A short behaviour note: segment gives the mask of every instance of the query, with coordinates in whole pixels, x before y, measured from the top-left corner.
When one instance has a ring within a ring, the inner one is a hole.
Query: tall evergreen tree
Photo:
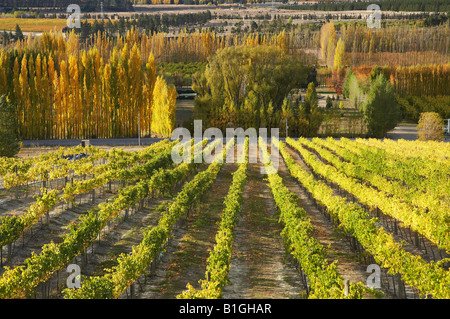
[[[363,104],[363,112],[370,132],[374,137],[381,138],[390,130],[394,128],[400,120],[401,118],[400,110],[396,100],[393,88],[386,79],[383,74],[379,74],[371,83],[371,86],[366,103]]]
[[[16,23],[15,34],[15,38],[18,40],[23,40],[24,38],[22,31],[19,25],[17,24]]]
[[[304,112],[307,117],[311,114],[312,109],[313,109],[317,108],[318,104],[318,98],[314,83],[312,82],[308,84],[308,86],[305,97],[305,101],[303,104],[303,108]]]

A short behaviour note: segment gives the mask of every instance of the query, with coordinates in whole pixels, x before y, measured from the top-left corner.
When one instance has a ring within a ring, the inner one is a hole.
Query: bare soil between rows
[[[188,217],[175,229],[160,262],[150,276],[150,280],[143,284],[139,284],[139,290],[137,294],[137,298],[146,299],[174,299],[185,290],[188,283],[195,288],[200,288],[199,280],[205,279],[206,263],[209,256],[209,250],[213,249],[217,227],[223,208],[223,201],[227,194],[232,181],[232,173],[236,170],[237,166],[233,164],[225,164],[222,168],[217,177],[209,189],[198,200]]]
[[[292,264],[286,258],[285,250],[281,236],[282,225],[278,223],[279,215],[268,185],[260,171],[263,164],[259,163],[249,164],[248,179],[243,195],[242,211],[235,231],[230,271],[230,277],[231,285],[225,287],[223,291],[223,298],[228,299],[296,299],[305,297],[305,288],[302,284],[299,273]]]

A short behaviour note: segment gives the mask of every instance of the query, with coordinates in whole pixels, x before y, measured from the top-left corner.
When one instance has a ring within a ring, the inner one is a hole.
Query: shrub
[[[418,128],[418,139],[424,141],[430,141],[428,140],[437,141],[442,141],[444,133],[443,128],[443,121],[437,112],[425,112],[421,113],[419,121],[417,128]]]

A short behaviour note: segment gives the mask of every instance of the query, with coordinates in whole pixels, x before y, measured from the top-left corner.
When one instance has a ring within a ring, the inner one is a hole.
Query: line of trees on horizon
[[[75,4],[79,5],[81,10],[86,11],[101,11],[101,3],[103,3],[103,9],[113,11],[128,11],[132,10],[132,2],[129,0],[2,0],[0,3],[0,9],[6,10],[10,10],[28,8],[47,8],[60,9],[65,11],[67,7],[71,4]]]
[[[282,7],[283,9],[302,10],[338,11],[366,10],[369,4],[374,4],[379,5],[382,11],[408,11],[431,12],[450,12],[450,3],[446,0],[373,0],[369,2],[367,1],[321,1],[314,3],[305,3],[293,5],[287,5]]]

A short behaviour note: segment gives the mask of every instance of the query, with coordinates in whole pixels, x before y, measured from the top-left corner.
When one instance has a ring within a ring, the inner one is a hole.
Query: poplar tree
[[[345,54],[345,44],[341,37],[339,39],[336,46],[334,58],[334,62],[333,69],[339,71],[343,69],[344,68]]]
[[[330,38],[335,37],[335,31],[334,24],[333,22],[329,22],[324,24],[321,28],[320,33],[320,45],[321,55],[322,59],[326,62],[327,60],[329,50],[328,47],[330,40]]]
[[[18,126],[17,119],[15,115],[15,109],[13,105],[7,99],[5,95],[1,95],[0,98],[0,156],[13,157],[19,152],[20,148],[17,132]]]
[[[144,134],[151,134],[151,125],[153,97],[153,93],[155,85],[156,79],[156,68],[155,59],[152,53],[150,53],[146,64],[145,79],[145,83],[143,87],[143,94],[144,92],[142,111],[142,116],[140,117],[142,122],[141,128]]]
[[[129,64],[130,86],[129,90],[130,94],[130,106],[131,104],[129,121],[130,120],[132,124],[131,129],[131,135],[134,135],[140,125],[138,125],[138,119],[143,118],[142,107],[143,97],[142,93],[143,85],[143,73],[141,70],[141,55],[140,51],[135,43],[132,48],[130,54]]]
[[[334,69],[335,53],[336,49],[336,45],[334,36],[330,36],[327,48],[327,54],[326,63],[330,70]]]
[[[28,119],[30,109],[31,109],[29,105],[30,101],[29,96],[28,71],[27,64],[27,57],[23,56],[21,63],[20,73],[19,78],[19,86],[20,102],[19,111],[20,109],[19,120],[19,124],[23,126],[23,134],[28,137],[30,127],[25,125]]]
[[[172,85],[168,86],[162,76],[158,76],[155,83],[154,91],[153,96],[152,109],[151,126],[152,132],[160,136],[170,137],[175,126],[175,119],[176,101],[177,93],[175,87]]]
[[[314,83],[312,82],[308,84],[308,86],[305,97],[305,101],[303,104],[303,109],[306,116],[308,118],[311,113],[313,109],[317,108],[318,104],[318,98]]]

